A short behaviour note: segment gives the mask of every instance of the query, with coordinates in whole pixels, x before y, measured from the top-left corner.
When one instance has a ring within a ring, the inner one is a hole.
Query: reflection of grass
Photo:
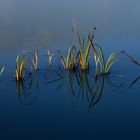
[[[77,97],[81,96],[80,95],[80,93],[83,99],[84,95],[83,95],[85,92],[88,102],[89,102],[90,97],[91,99],[92,93],[92,85],[90,79],[89,73],[87,71],[83,71],[80,73],[81,72],[78,73],[79,77],[79,82],[77,77],[78,90],[79,88],[78,92],[78,96]]]
[[[109,88],[110,89],[115,92],[120,91],[124,88],[124,83],[118,83],[116,84],[112,78],[110,79],[109,75],[99,75],[97,79],[93,76],[87,71],[81,71],[75,70],[77,71],[69,71],[71,72],[64,71],[67,73],[61,72],[63,73],[57,73],[58,77],[58,78],[49,82],[46,82],[46,84],[53,84],[57,82],[58,88],[57,86],[57,91],[63,90],[63,87],[65,91],[66,90],[69,95],[71,95],[76,98],[74,104],[75,107],[79,101],[79,99],[82,99],[82,101],[87,101],[89,109],[91,110],[93,107],[99,103],[102,97],[103,91],[106,84]],[[136,81],[132,82],[132,87],[133,85],[133,84],[138,80],[134,80]],[[122,94],[124,92],[123,90]]]
[[[49,84],[53,84],[55,82],[60,82],[60,84],[57,89],[58,90],[60,90],[62,88],[66,88],[68,93],[71,95],[76,97],[76,104],[79,98],[80,97],[84,98],[85,95],[90,106],[94,102],[94,105],[95,103],[96,105],[95,100],[100,100],[102,90],[99,91],[99,86],[104,86],[100,84],[102,83],[100,81],[97,88],[97,82],[95,83],[94,78],[93,76],[91,80],[91,77],[88,72],[89,71],[78,71],[78,70],[76,71],[66,72],[66,74],[63,73],[57,74],[59,78],[58,78],[55,80],[48,82],[46,83]],[[93,87],[93,85],[92,84],[95,84]],[[94,100],[93,99],[94,97]]]
[[[36,86],[34,87],[37,91],[38,93],[39,91],[39,82],[37,73],[35,73],[34,77],[33,75],[29,75],[29,76],[26,80],[22,80],[16,81],[17,91],[18,99],[19,99],[21,103],[25,105],[29,104],[31,104],[26,102],[29,100],[27,100],[30,96],[32,99],[31,95],[36,93],[32,93],[33,87],[34,84]],[[33,99],[32,101],[31,99],[31,103],[35,103],[34,102],[36,98],[36,95]]]
[[[114,91],[116,93],[123,93],[129,90],[134,87],[136,83],[140,80],[140,76],[137,77],[133,80],[131,80],[133,81],[127,80],[127,82],[122,82],[120,85],[116,85],[112,82],[110,78],[109,77],[106,81],[110,89]],[[129,81],[129,84],[128,82]]]
[[[101,77],[97,80],[95,80],[93,87],[93,92],[89,106],[89,109],[93,107],[94,105],[95,107],[95,103],[96,104],[100,101],[102,93],[103,93],[104,83],[105,77]]]
[[[25,96],[30,95],[30,86],[28,87],[23,80],[18,81],[16,82],[17,84],[17,94],[19,99],[21,97],[21,93],[25,98]]]

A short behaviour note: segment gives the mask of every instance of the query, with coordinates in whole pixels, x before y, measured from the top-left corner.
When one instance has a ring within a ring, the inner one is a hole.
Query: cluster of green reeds
[[[89,57],[90,51],[92,47],[92,44],[94,37],[93,33],[91,36],[89,33],[87,41],[85,44],[85,40],[84,36],[83,39],[81,39],[79,34],[77,34],[78,40],[78,47],[79,49],[76,53],[76,48],[77,47],[73,46],[72,47],[68,49],[66,56],[65,55],[61,55],[61,61],[65,69],[69,70],[73,70],[77,67],[80,66],[81,69],[84,70],[88,69],[89,65]]]
[[[104,54],[102,47],[97,44],[96,43],[93,47],[94,51],[93,50],[93,55],[95,63],[96,69],[95,75],[102,74],[100,75],[104,74],[108,74],[110,71],[111,66],[116,62],[118,61],[121,54],[124,54],[124,51],[122,51],[118,53],[115,52],[111,53],[106,62]]]
[[[23,56],[17,55],[16,62],[16,67],[15,74],[15,78],[17,81],[22,80],[25,76],[25,68],[27,61],[26,63],[26,59],[25,56]]]
[[[109,74],[110,70],[110,69],[115,62],[119,60],[121,54],[124,54],[130,57],[132,61],[136,60],[134,58],[127,54],[123,51],[117,53],[115,52],[111,53],[107,60],[105,57],[104,52],[101,46],[95,43],[94,42],[94,35],[93,33],[89,33],[88,37],[86,42],[85,43],[85,38],[81,39],[80,35],[77,32],[78,44],[78,51],[77,51],[75,46],[73,46],[70,48],[68,50],[66,54],[67,55],[60,55],[61,59],[61,62],[63,66],[66,70],[76,70],[76,68],[83,70],[87,70],[89,67],[89,56],[91,53],[92,57],[92,58],[95,63],[95,77],[99,75]],[[37,50],[36,48],[35,53],[29,52],[25,52],[23,56],[18,55],[17,57],[16,64],[16,71],[15,78],[17,81],[23,79],[26,75],[26,69],[27,65],[30,66],[30,71],[32,72],[33,70],[36,71],[38,70],[38,58],[39,60],[38,53],[38,48]],[[48,59],[50,65],[52,60],[53,55],[48,50]]]
[[[80,66],[81,70],[87,70],[89,66],[89,55],[92,54],[93,54],[93,59],[95,63],[95,76],[99,75],[108,74],[110,71],[111,66],[117,61],[119,60],[120,55],[124,53],[124,51],[122,51],[118,53],[115,52],[111,53],[106,62],[104,54],[102,47],[95,43],[94,42],[94,35],[93,33],[89,33],[88,38],[85,44],[85,38],[81,39],[79,33],[77,33],[78,43],[79,52],[78,50],[75,56],[74,53],[76,51],[75,47],[70,48],[68,51],[66,56],[62,56],[62,60],[61,60],[63,65],[65,69],[72,70],[76,68],[78,66]]]
[[[27,67],[31,68],[30,69],[30,71],[34,71],[32,70],[37,71],[38,69],[38,50],[37,47],[34,54],[31,52],[24,52],[23,54],[19,55],[17,55],[16,62],[15,78],[17,81],[22,80],[29,74],[29,70],[28,72]]]
[[[65,55],[61,55],[61,62],[63,65],[65,69],[70,70],[74,70],[76,68],[77,64],[77,59],[78,61],[77,56],[75,56],[76,49],[74,45],[72,48],[69,48],[67,53],[65,57]]]
[[[88,38],[88,39],[86,43],[86,44],[85,46],[84,38],[83,36],[83,40],[81,40],[79,34],[78,35],[78,40],[80,49],[79,49],[78,53],[80,64],[82,70],[86,70],[87,69],[89,65],[89,60],[88,62],[90,50],[92,48],[92,44],[94,37],[93,33],[91,36],[89,33]]]
[[[87,40],[83,37],[82,39],[78,32],[75,25],[74,30],[75,34],[76,32],[77,43],[77,47],[74,45],[71,46],[73,47],[70,47],[65,55],[60,54],[61,62],[63,66],[66,70],[71,70],[81,69],[81,71],[84,71],[88,69],[89,67],[89,57],[91,54],[92,58],[92,59],[95,63],[95,77],[97,77],[99,75],[109,74],[111,68],[113,64],[119,60],[121,55],[123,54],[131,59],[132,62],[138,65],[140,65],[133,57],[123,51],[117,53],[115,52],[111,53],[107,59],[106,60],[104,52],[101,46],[95,43],[94,42],[94,32],[96,29],[95,27],[93,32],[90,32],[88,35]],[[16,61],[16,65],[15,76],[14,76],[17,81],[22,80],[30,73],[32,73],[32,71],[37,71],[38,69],[39,58],[38,53],[39,53],[37,47],[34,53],[30,52],[32,51],[27,51],[21,54],[22,55],[17,55]],[[54,54],[52,54],[48,49],[48,59],[49,65],[51,64]],[[0,71],[0,76],[1,76],[4,70],[4,66]]]
[[[78,46],[77,48],[79,48],[77,52],[76,53],[76,47],[69,48],[69,49],[66,56],[64,55],[60,57],[62,58],[61,60],[63,65],[65,69],[69,70],[73,70],[77,67],[80,66],[81,71],[86,70],[89,68],[89,55],[92,54],[93,54],[93,59],[95,63],[95,76],[99,75],[108,74],[110,71],[110,69],[115,62],[119,60],[120,55],[124,53],[124,51],[122,51],[118,53],[115,52],[111,53],[107,60],[105,59],[104,52],[101,46],[95,43],[94,42],[94,33],[96,29],[95,27],[93,31],[94,32],[89,32],[86,42],[84,36],[82,39],[78,31],[76,24],[74,22],[73,27],[74,34],[76,34],[77,42],[78,42]]]

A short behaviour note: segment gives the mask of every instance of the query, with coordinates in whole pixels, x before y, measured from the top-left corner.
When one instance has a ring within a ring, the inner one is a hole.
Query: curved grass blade
[[[0,78],[2,74],[5,68],[6,67],[3,67],[0,72]]]

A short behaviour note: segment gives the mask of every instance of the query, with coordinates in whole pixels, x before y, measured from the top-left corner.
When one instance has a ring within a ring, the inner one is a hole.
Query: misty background
[[[140,27],[139,29],[140,21],[140,15],[139,17],[140,10],[139,6],[140,2],[139,0],[116,0],[118,1],[112,0],[64,0],[23,0],[25,1],[17,0],[0,0],[0,52],[3,53],[8,51],[12,51],[16,49],[33,47],[54,48],[60,47],[65,45],[69,45],[72,37],[72,22],[74,18],[77,23],[79,31],[81,35],[88,32],[90,30],[95,27],[97,28],[96,35],[96,40],[102,44],[117,47],[124,48],[122,49],[128,48],[132,49],[133,48],[137,49],[140,44],[139,37],[140,39]]]

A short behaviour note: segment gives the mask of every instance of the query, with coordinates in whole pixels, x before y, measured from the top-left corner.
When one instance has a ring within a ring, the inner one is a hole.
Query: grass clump
[[[38,68],[38,57],[39,59],[38,54],[38,48],[36,48],[34,56],[32,53],[33,58],[31,59],[33,68],[36,72]]]
[[[29,52],[24,53],[26,54],[26,53],[30,55],[29,58],[31,70],[37,71],[38,69],[38,62],[39,58],[38,53],[38,51],[39,53],[38,48],[36,48],[35,53]]]
[[[93,46],[94,50],[93,54],[96,67],[95,77],[96,76],[97,76],[99,72],[101,75],[105,74],[109,74],[110,70],[110,69],[114,63],[118,61],[121,54],[125,52],[123,51],[122,51],[118,53],[115,52],[111,53],[106,62],[105,60],[104,53],[102,47],[97,44],[96,44]]]
[[[89,33],[88,38],[86,45],[85,46],[85,42],[84,39],[85,41],[84,36],[82,40],[81,39],[78,33],[78,41],[80,48],[79,53],[78,51],[78,56],[80,63],[81,69],[84,70],[88,69],[89,63],[89,57],[90,49],[92,48],[92,44],[94,37],[93,33],[91,36]]]
[[[88,69],[89,65],[89,58],[90,50],[92,47],[93,42],[94,38],[94,33],[96,29],[96,26],[92,32],[89,32],[87,41],[85,43],[85,40],[84,35],[82,39],[81,38],[78,31],[77,25],[75,21],[73,21],[73,25],[72,30],[76,35],[77,37],[77,41],[79,46],[79,50],[77,55],[79,59],[80,65],[82,70],[84,70]]]
[[[22,80],[23,80],[23,79],[25,76],[25,67],[27,62],[26,61],[25,55],[23,56],[17,55],[16,61],[16,65],[15,78],[17,81]]]
[[[74,70],[76,68],[77,64],[77,57],[75,57],[76,48],[74,46],[71,48],[69,48],[66,56],[62,55],[61,56],[61,62],[63,65],[65,69],[70,70]]]

